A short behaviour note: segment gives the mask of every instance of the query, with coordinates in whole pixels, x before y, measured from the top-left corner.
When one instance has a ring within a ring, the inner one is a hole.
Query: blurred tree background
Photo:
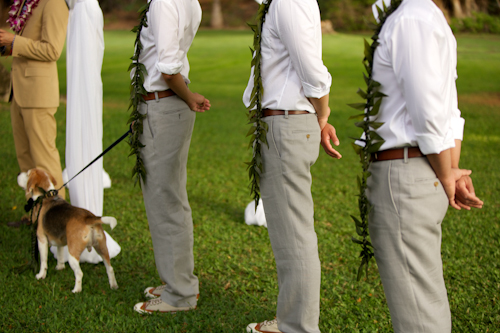
[[[433,0],[442,9],[455,31],[488,32],[500,33],[500,0]],[[246,22],[251,21],[258,7],[257,3],[253,0],[199,0],[203,10],[202,27],[229,28],[246,27]],[[318,0],[321,11],[322,19],[331,21],[335,30],[342,31],[356,31],[367,30],[366,19],[371,17],[371,6],[375,0]],[[134,21],[137,16],[137,11],[147,0],[98,0],[108,22],[113,21]],[[0,26],[4,26],[12,0],[0,0]]]
[[[366,19],[371,19],[371,5],[376,1],[372,0],[318,0],[323,20],[331,20],[335,29],[341,31],[352,31],[367,30]],[[453,24],[457,25],[464,20],[475,20],[477,16],[484,17],[493,17],[492,20],[499,24],[498,14],[500,16],[500,0],[433,0],[443,11],[449,22]],[[489,32],[492,28],[487,26],[484,32]],[[500,27],[499,26],[492,29],[499,29],[496,33],[500,33]]]

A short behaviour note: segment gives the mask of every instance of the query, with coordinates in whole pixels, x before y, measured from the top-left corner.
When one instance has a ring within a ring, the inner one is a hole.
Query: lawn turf
[[[210,99],[213,108],[205,114],[198,114],[193,135],[188,166],[188,188],[194,223],[195,272],[200,279],[200,298],[197,310],[179,314],[142,316],[133,311],[134,303],[145,300],[142,293],[145,287],[159,284],[141,192],[130,177],[133,160],[128,157],[129,146],[123,142],[104,157],[104,166],[113,181],[112,188],[105,190],[104,215],[116,216],[119,226],[109,233],[122,247],[122,252],[112,260],[119,286],[118,290],[110,290],[104,265],[83,264],[83,291],[76,295],[71,293],[74,283],[74,275],[68,264],[64,271],[55,271],[56,262],[51,255],[46,280],[37,281],[33,273],[15,274],[12,269],[28,261],[30,254],[30,231],[28,227],[10,228],[5,224],[23,215],[24,197],[15,180],[18,172],[7,103],[0,103],[0,156],[3,161],[0,178],[0,331],[47,332],[243,332],[247,323],[274,318],[278,291],[274,260],[266,229],[244,224],[244,210],[250,200],[245,162],[249,160],[246,113],[240,99],[249,77],[251,33],[244,31],[199,31],[189,54],[191,88]],[[464,35],[458,37],[458,88],[460,105],[466,124],[461,166],[472,169],[477,195],[486,202],[483,210],[457,212],[450,209],[443,223],[443,261],[455,332],[500,332],[500,279],[499,260],[500,178],[499,174],[500,154],[494,144],[500,144],[500,36]],[[349,214],[356,214],[356,176],[361,168],[350,144],[350,137],[359,135],[359,131],[347,118],[354,113],[345,104],[360,101],[355,92],[362,84],[362,35],[335,34],[323,36],[323,58],[334,80],[330,96],[331,122],[337,129],[341,144],[339,148],[344,157],[339,161],[331,159],[323,151],[312,169],[316,228],[322,265],[321,306],[320,329],[324,332],[392,332],[390,317],[375,263],[371,261],[368,281],[356,282],[359,249],[349,239],[356,233]],[[104,148],[127,130],[129,83],[127,69],[133,50],[134,34],[124,31],[105,31],[106,47],[102,75],[104,87]],[[61,103],[57,116],[58,130],[57,144],[64,164],[65,134],[65,104]],[[65,55],[59,61],[61,93],[65,93]],[[10,60],[3,58],[1,62],[8,66]]]

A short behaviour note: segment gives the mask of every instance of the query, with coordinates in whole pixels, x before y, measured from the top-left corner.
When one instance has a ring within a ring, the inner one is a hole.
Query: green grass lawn
[[[74,274],[67,264],[64,271],[55,271],[56,260],[50,258],[46,280],[37,281],[33,273],[15,274],[13,268],[26,262],[30,256],[30,232],[28,227],[10,228],[5,223],[21,218],[25,197],[15,181],[18,170],[13,144],[8,103],[0,103],[0,157],[3,162],[0,179],[0,331],[53,332],[242,332],[248,323],[274,318],[278,291],[274,260],[266,229],[244,224],[244,209],[250,201],[245,161],[249,160],[246,113],[241,97],[249,77],[252,34],[241,31],[200,31],[190,52],[192,90],[199,92],[211,100],[213,110],[197,116],[188,165],[188,188],[195,226],[195,272],[201,280],[198,310],[180,314],[141,316],[133,311],[133,304],[144,300],[143,291],[145,287],[159,284],[148,226],[140,189],[134,186],[131,177],[132,158],[128,158],[128,144],[122,143],[104,157],[104,165],[113,180],[112,188],[105,190],[104,214],[117,217],[118,225],[111,233],[122,247],[122,252],[112,260],[119,286],[119,290],[110,290],[104,265],[83,264],[83,292],[73,295]],[[484,209],[468,212],[449,211],[443,223],[443,261],[455,332],[500,332],[500,222],[500,154],[497,146],[500,142],[500,36],[458,36],[458,86],[460,105],[466,124],[461,167],[472,169],[477,195],[485,201]],[[349,138],[360,134],[348,117],[353,114],[346,104],[359,101],[355,92],[362,83],[362,35],[335,34],[323,37],[324,60],[333,77],[330,105],[332,110],[331,123],[337,128],[343,160],[335,161],[322,152],[316,164],[312,167],[316,225],[322,269],[321,307],[320,327],[323,332],[392,332],[389,313],[375,263],[371,262],[368,281],[356,282],[359,249],[349,240],[356,232],[349,215],[356,213],[356,176],[360,167]],[[108,30],[105,34],[106,48],[102,75],[104,86],[104,147],[108,146],[127,130],[129,83],[127,69],[132,53],[133,33]],[[58,147],[64,160],[65,138],[65,106],[63,102],[58,113]],[[65,56],[59,60],[61,93],[65,93]],[[8,58],[1,62],[8,65]]]

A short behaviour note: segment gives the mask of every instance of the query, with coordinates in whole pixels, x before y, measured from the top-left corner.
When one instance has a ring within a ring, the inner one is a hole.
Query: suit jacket
[[[13,58],[12,65],[12,84],[14,95],[13,97],[21,108],[48,108],[59,107],[59,85],[56,61],[60,56],[65,42],[69,11],[64,0],[41,0],[32,13],[20,35],[16,36],[12,53]]]

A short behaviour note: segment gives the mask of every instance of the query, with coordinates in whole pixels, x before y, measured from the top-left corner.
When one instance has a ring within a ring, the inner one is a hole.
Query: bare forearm
[[[451,149],[451,164],[452,168],[459,168],[459,164],[461,151],[461,145],[462,141],[457,139],[455,141],[455,147]]]
[[[198,112],[204,112],[210,109],[210,101],[200,94],[191,92],[187,86],[181,74],[179,73],[174,75],[162,74],[165,81],[168,85],[177,95],[179,97],[184,100],[191,110]]]
[[[440,180],[444,179],[448,179],[451,175],[452,169],[452,159],[451,148],[438,154],[428,154],[427,157],[433,169],[437,176]]]
[[[330,114],[330,109],[328,105],[329,103],[329,96],[328,94],[324,96],[318,99],[319,98],[309,98],[309,100],[313,106],[316,112],[318,117],[318,121],[320,125],[320,128],[323,129],[327,123],[328,122],[328,118]]]
[[[187,86],[181,74],[179,73],[178,73],[173,75],[163,74],[162,75],[165,81],[168,85],[170,89],[176,93],[180,98],[187,102],[190,97],[191,92]]]

